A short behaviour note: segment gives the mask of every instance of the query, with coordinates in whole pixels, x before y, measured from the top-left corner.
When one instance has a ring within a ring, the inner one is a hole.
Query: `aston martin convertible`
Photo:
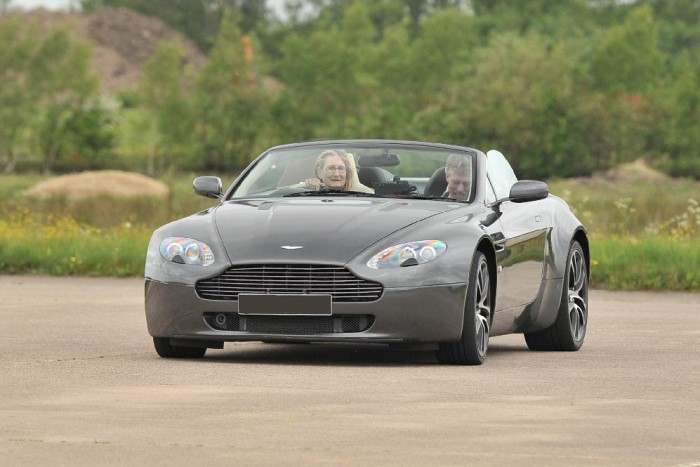
[[[452,145],[405,141],[369,140],[340,140],[283,145],[269,149],[252,161],[225,192],[219,177],[201,176],[193,181],[194,192],[213,199],[213,207],[161,227],[153,233],[147,252],[145,275],[145,308],[148,329],[158,355],[167,358],[203,358],[208,348],[222,349],[225,342],[256,341],[271,343],[376,343],[433,349],[439,363],[478,365],[486,360],[490,337],[521,332],[531,351],[576,351],[582,346],[587,329],[590,258],[587,231],[563,200],[551,194],[545,182],[518,179],[502,153]]]

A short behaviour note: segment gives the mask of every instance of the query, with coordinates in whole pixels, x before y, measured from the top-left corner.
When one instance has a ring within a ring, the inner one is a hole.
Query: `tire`
[[[208,349],[205,347],[198,347],[176,346],[171,345],[169,338],[154,337],[153,340],[155,349],[158,355],[163,358],[173,358],[196,359],[202,358]]]
[[[463,328],[461,339],[457,341],[440,343],[436,355],[439,362],[444,364],[479,365],[485,361],[488,349],[489,335],[493,305],[491,290],[491,278],[488,261],[483,253],[477,250],[471,269],[464,312]]]
[[[525,333],[525,340],[530,350],[543,351],[576,351],[580,349],[585,338],[588,319],[588,271],[584,253],[582,248],[578,242],[574,241],[570,248],[567,259],[567,266],[560,304],[555,322],[549,327],[543,330],[531,333]]]

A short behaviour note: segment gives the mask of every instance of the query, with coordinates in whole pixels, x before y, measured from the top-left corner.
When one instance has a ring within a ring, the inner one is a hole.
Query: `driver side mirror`
[[[193,184],[193,188],[196,194],[210,198],[220,199],[222,195],[222,183],[220,177],[208,176],[194,178]]]
[[[539,200],[547,198],[549,194],[548,186],[545,182],[530,180],[522,180],[515,183],[511,188],[509,197],[511,202],[520,203]]]

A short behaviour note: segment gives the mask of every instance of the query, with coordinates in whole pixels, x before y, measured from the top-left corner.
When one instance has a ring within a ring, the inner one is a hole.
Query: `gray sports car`
[[[373,140],[347,140],[292,144],[270,148],[252,162],[225,193],[218,177],[200,177],[194,180],[195,193],[219,200],[214,207],[156,229],[147,251],[145,301],[148,329],[160,357],[201,358],[208,348],[223,348],[223,343],[234,341],[417,344],[434,348],[439,363],[480,364],[486,359],[490,337],[522,332],[530,350],[577,351],[584,341],[588,317],[589,243],[586,231],[563,200],[550,194],[544,182],[517,179],[505,157],[499,151],[420,142]]]

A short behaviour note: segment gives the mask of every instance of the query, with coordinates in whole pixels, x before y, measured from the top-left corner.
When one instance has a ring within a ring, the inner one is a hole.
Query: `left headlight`
[[[404,243],[387,248],[375,255],[368,261],[367,266],[373,269],[380,269],[423,264],[432,261],[441,256],[445,253],[447,246],[444,242],[437,240],[424,240]]]
[[[179,264],[184,264],[206,266],[214,263],[214,256],[209,246],[202,242],[193,239],[182,237],[168,237],[163,240],[160,245],[160,253],[166,259]]]

